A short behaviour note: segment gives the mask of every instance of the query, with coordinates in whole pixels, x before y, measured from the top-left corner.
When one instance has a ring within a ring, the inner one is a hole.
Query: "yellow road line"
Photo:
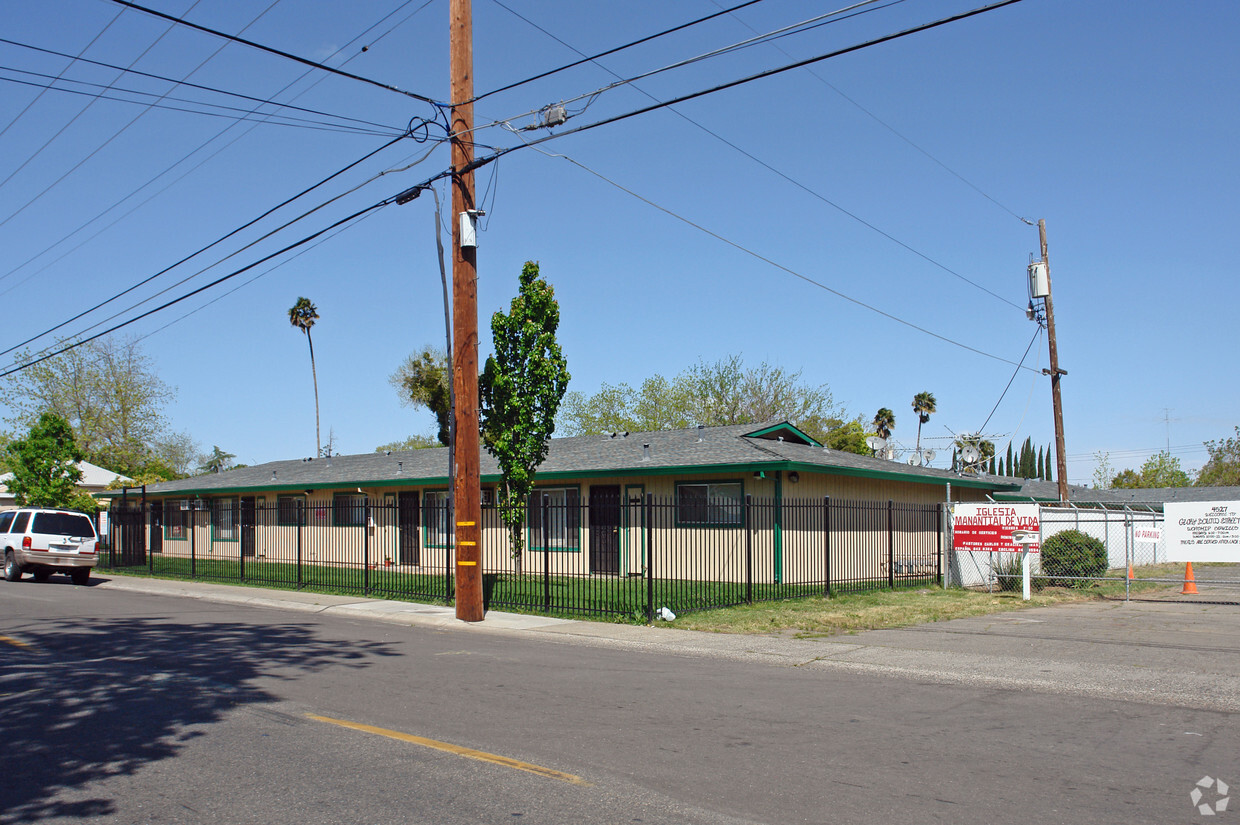
[[[4,635],[0,635],[0,642],[6,643],[21,648],[30,648],[30,645],[17,639]]]
[[[309,718],[326,723],[423,746],[468,758],[499,765],[590,788],[592,784],[577,776],[507,757],[428,738],[382,728],[365,724],[310,714],[306,714]]]

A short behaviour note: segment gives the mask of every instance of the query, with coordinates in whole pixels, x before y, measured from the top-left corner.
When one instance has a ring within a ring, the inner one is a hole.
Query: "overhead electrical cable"
[[[402,138],[396,138],[336,171],[314,184],[273,206],[240,226],[221,236],[181,259],[72,317],[0,352],[0,355],[5,355],[55,332],[147,284],[252,226],[284,207],[296,201],[371,158],[398,142]]]
[[[911,246],[827,197],[811,187],[758,157],[674,107],[669,107],[671,112],[769,171],[859,223],[943,271],[1014,308],[1023,312],[1024,308]],[[571,50],[581,52],[537,24],[518,14],[519,18]],[[632,88],[653,100],[657,98],[634,83]],[[604,65],[595,63],[601,68],[614,76],[620,76]],[[840,11],[856,8],[851,6]]]
[[[976,432],[984,432],[986,427],[1014,381],[1028,355],[1030,350],[1039,337],[1042,331],[1041,325],[1038,325],[1030,342],[1021,358],[1016,370],[1015,370],[984,423]]]
[[[118,66],[109,63],[77,57],[77,61],[163,82],[236,98],[284,109],[288,109],[338,120],[351,122],[383,129],[393,129],[387,124],[295,106],[290,103],[281,103],[274,100],[221,89],[161,75]],[[19,42],[0,37],[1,43],[61,57],[73,57],[62,52]],[[80,83],[94,86],[98,85],[65,78],[66,82]],[[44,77],[49,76],[33,72],[25,72],[19,69],[12,70]],[[64,72],[55,79],[62,80]]]
[[[989,194],[934,155],[829,81],[814,69],[807,69],[807,73],[847,102],[904,142],[936,164],[987,200],[1024,224],[1033,225],[1032,221],[1018,214]],[[756,34],[757,30],[741,19],[739,15],[731,14],[738,22]],[[793,56],[773,41],[771,46],[788,57]],[[720,5],[716,0],[712,0],[716,6]]]
[[[92,336],[74,341],[53,351],[41,353],[38,357],[13,365],[0,373],[0,379],[65,353],[80,346],[117,331],[179,303],[255,268],[265,262],[306,244],[338,227],[350,222],[373,211],[395,203],[397,198],[388,198],[366,207],[334,222],[328,226],[318,231],[244,266],[133,318],[126,320]]]
[[[79,52],[76,56],[68,55],[63,55],[71,61],[61,70],[61,76],[72,67],[76,61],[81,60],[83,56],[111,27],[126,11],[122,8]],[[29,111],[44,96],[42,91],[21,110],[16,114],[0,132],[0,138]]]
[[[89,110],[97,101],[93,100],[88,103],[29,156],[6,177],[0,183],[0,189],[4,186],[16,175],[40,155],[70,127]],[[170,25],[128,65],[132,66],[136,64],[172,31],[174,27]],[[1,222],[0,227],[32,202],[32,200]],[[119,80],[122,75],[119,71],[113,82]],[[35,200],[42,196],[42,193],[34,199]],[[195,5],[201,0],[195,0]]]
[[[488,97],[538,80],[654,40],[669,34],[674,33],[756,4],[763,0],[747,0],[747,1],[723,10],[630,42],[573,62],[497,88],[474,97],[470,102],[477,102]],[[498,5],[521,19],[526,19],[499,0],[492,0]]]
[[[1012,5],[1023,0],[999,0],[997,2],[843,48],[750,75],[633,110],[501,149],[487,156],[476,159],[460,172],[471,171],[514,151],[587,131],[691,100],[703,97],[806,66],[851,53]]]
[[[234,128],[238,123],[233,123],[220,130],[148,180],[96,214],[41,251],[0,276],[0,282],[25,268],[144,190]],[[15,284],[0,292],[0,297],[36,276],[103,233],[173,186],[232,146],[256,128],[255,123],[176,178],[89,237]],[[395,14],[407,7],[414,0],[406,0],[400,6],[360,33],[330,55],[329,59],[363,38]],[[426,0],[420,6],[373,41],[371,45],[378,43],[429,5],[432,0]],[[314,70],[308,69],[284,86],[272,97],[285,93]],[[296,100],[314,88],[324,78],[320,78],[291,99]],[[346,65],[362,54],[364,50],[347,58],[342,65]],[[417,141],[417,127],[412,127],[408,133]],[[257,112],[262,104],[252,111]]]
[[[242,121],[255,122],[278,126],[379,136],[400,134],[404,131],[391,126],[380,129],[344,125],[328,121],[317,121],[273,113],[267,114],[252,112],[241,108],[117,87],[107,87],[82,81],[61,81],[102,88],[115,92],[145,97],[156,97],[157,102],[146,102],[108,94],[104,92],[93,92],[1,76],[0,81],[93,98],[136,105],[144,105],[150,108]],[[37,73],[0,66],[0,71],[15,71],[23,74],[38,75]],[[161,104],[158,100],[167,100],[189,104],[185,106]],[[221,111],[204,111],[202,107]]]
[[[562,158],[603,181],[677,220],[758,260],[860,307],[900,324],[944,342],[993,360],[1015,366],[1019,369],[1032,370],[1021,364],[963,343],[933,331],[855,298],[773,260],[741,244],[715,232],[627,188],[568,156],[539,150],[548,156]]]
[[[147,104],[140,112],[54,181],[12,213],[0,221],[0,228],[11,220],[44,196],[94,157],[133,126],[150,111],[154,104]],[[186,78],[190,77],[218,55],[228,44],[224,44],[199,63],[196,67],[186,74]],[[282,0],[273,0],[241,30],[244,31],[256,23]],[[196,0],[186,13],[192,10],[200,0]],[[173,89],[168,89],[160,98],[170,93]],[[144,56],[154,45],[143,51]],[[94,104],[97,100],[92,100],[87,107]]]
[[[291,60],[316,69],[341,76],[404,95],[437,106],[448,105],[422,95],[398,88],[398,87],[348,72],[277,49],[200,25],[176,18],[158,11],[124,0],[111,0],[111,2],[163,19],[172,20],[178,24]]]

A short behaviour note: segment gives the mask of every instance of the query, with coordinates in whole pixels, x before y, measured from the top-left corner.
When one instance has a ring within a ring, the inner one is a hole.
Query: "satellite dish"
[[[928,464],[936,457],[936,453],[933,449],[927,449],[922,452],[922,458],[924,463]]]
[[[886,439],[876,435],[867,437],[865,442],[870,449],[876,452],[883,449],[887,444]]]
[[[962,457],[966,463],[972,464],[978,460],[981,454],[978,448],[972,445],[966,445],[961,452]]]
[[[920,466],[923,459],[921,453],[914,452],[907,458],[907,463],[912,466]]]

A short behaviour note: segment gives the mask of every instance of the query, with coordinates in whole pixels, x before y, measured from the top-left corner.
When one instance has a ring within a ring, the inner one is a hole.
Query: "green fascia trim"
[[[742,437],[755,438],[759,438],[765,435],[783,430],[793,432],[800,438],[804,439],[809,446],[822,447],[823,445],[793,425],[785,422],[780,424],[749,433],[744,434]]]
[[[536,473],[536,482],[563,479],[610,478],[624,476],[636,477],[715,473],[750,473],[758,471],[795,471],[866,478],[942,486],[949,483],[957,487],[1013,492],[1018,491],[1022,485],[990,482],[962,476],[947,478],[922,477],[901,472],[845,467],[830,467],[811,463],[775,460],[768,462],[666,466],[650,467],[642,465],[593,470],[546,471]],[[430,477],[420,478],[404,475],[394,478],[364,481],[347,481],[229,488],[185,489],[164,492],[148,491],[148,498],[181,498],[195,496],[218,496],[241,493],[254,494],[269,492],[293,493],[308,490],[340,490],[344,487],[442,487],[448,484],[447,477]],[[481,475],[480,482],[495,484],[501,481],[500,474]],[[109,491],[109,497],[120,497],[120,491]]]

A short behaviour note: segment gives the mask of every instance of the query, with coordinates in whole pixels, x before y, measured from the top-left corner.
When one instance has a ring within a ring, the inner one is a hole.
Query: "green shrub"
[[[1055,534],[1041,544],[1041,575],[1050,579],[1047,583],[1053,586],[1065,586],[1088,587],[1092,580],[1102,577],[1108,568],[1108,552],[1103,542],[1078,530],[1070,530]]]

